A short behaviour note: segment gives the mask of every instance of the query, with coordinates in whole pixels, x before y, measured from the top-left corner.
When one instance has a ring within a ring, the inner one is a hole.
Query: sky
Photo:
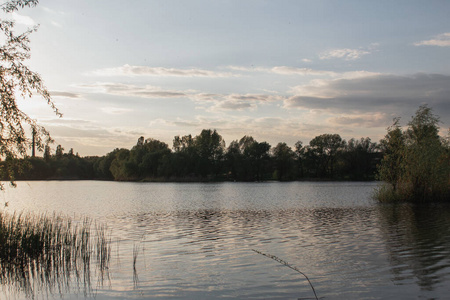
[[[259,142],[265,141],[274,146],[281,141],[293,146],[298,140],[307,145],[313,137],[326,133],[338,133],[343,139],[369,137],[376,143],[384,136],[394,117],[399,117],[405,126],[420,105],[428,104],[440,118],[442,135],[446,135],[450,122],[450,1],[383,1],[334,1],[194,0],[129,1],[103,0],[41,0],[38,6],[21,10],[1,17],[15,20],[18,31],[39,24],[39,30],[31,35],[31,58],[26,64],[41,75],[63,117],[58,119],[42,99],[36,98],[20,100],[20,107],[49,130],[56,143],[81,155],[103,155],[117,148],[132,148],[140,136],[166,142],[171,148],[174,135],[200,134],[202,129],[216,129],[228,144],[246,135],[252,136]]]

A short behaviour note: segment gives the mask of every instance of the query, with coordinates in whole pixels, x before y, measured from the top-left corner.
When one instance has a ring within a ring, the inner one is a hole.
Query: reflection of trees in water
[[[385,239],[387,251],[390,256],[391,269],[394,282],[400,284],[404,281],[413,280],[424,290],[433,290],[434,286],[443,281],[449,275],[450,261],[450,206],[447,205],[419,206],[407,204],[394,204],[390,205],[379,205],[379,211],[380,227]]]
[[[25,296],[30,299],[48,298],[58,294],[62,296],[67,293],[83,293],[85,298],[93,294],[92,279],[96,280],[97,286],[102,286],[109,278],[108,270],[110,258],[110,245],[105,235],[106,231],[104,227],[96,227],[95,235],[92,234],[90,221],[86,219],[80,226],[71,227],[70,220],[61,221],[60,219],[54,218],[51,225],[57,232],[51,230],[43,231],[41,239],[45,241],[42,248],[36,247],[33,253],[27,252],[19,248],[17,250],[20,254],[14,257],[10,255],[0,255],[0,282],[5,296],[9,299]],[[6,249],[8,245],[0,245],[9,252],[12,250]],[[50,237],[44,235],[52,235]]]
[[[297,249],[312,246],[316,243],[325,246],[348,235],[349,231],[362,233],[373,228],[373,209],[365,208],[321,208],[315,209],[245,210],[212,210],[182,211],[164,214],[141,214],[135,217],[136,227],[140,229],[140,233],[135,233],[136,237],[146,234],[152,240],[179,240],[187,246],[198,246],[189,249],[194,252],[203,253],[214,252],[228,245],[232,244],[250,249],[254,247],[264,247],[269,244],[287,243]]]

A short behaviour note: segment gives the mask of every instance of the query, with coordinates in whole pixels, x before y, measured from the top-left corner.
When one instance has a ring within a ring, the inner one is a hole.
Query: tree
[[[131,152],[131,158],[133,158],[135,152],[140,152],[139,158],[136,162],[138,166],[139,170],[139,175],[143,177],[150,177],[155,178],[159,176],[158,171],[163,158],[167,155],[170,155],[170,150],[167,144],[158,140],[150,138],[145,140],[145,145],[135,147]]]
[[[195,148],[194,144],[194,140],[191,134],[183,136],[175,136],[173,140],[173,148],[174,152],[170,164],[166,158],[165,166],[166,172],[166,176],[170,174],[179,177],[195,177],[196,163],[198,159],[198,155]],[[170,173],[167,173],[167,170],[170,170]]]
[[[111,180],[115,178],[114,177],[110,170],[111,166],[111,165],[120,149],[116,148],[111,152],[102,157],[101,157],[95,161],[93,168],[95,173],[95,177],[101,179],[107,179]]]
[[[386,136],[380,143],[384,151],[384,155],[379,167],[378,178],[388,183],[392,186],[393,197],[404,200],[413,201],[427,201],[445,199],[449,200],[450,192],[450,158],[449,154],[450,150],[448,143],[438,135],[439,131],[439,119],[428,106],[424,105],[419,107],[415,115],[408,124],[408,129],[404,132],[399,125],[399,119],[395,119],[393,125],[388,128],[388,132]],[[385,195],[379,195],[380,198]]]
[[[50,150],[50,146],[46,145],[44,148],[44,152],[43,157],[46,162],[48,162],[49,161],[51,157]]]
[[[380,140],[380,146],[384,154],[383,158],[378,168],[378,178],[392,185],[394,191],[396,191],[398,183],[402,175],[403,163],[403,159],[405,152],[405,136],[401,127],[399,124],[400,118],[395,118],[392,125],[387,128],[387,133],[384,139]]]
[[[338,153],[345,145],[345,141],[341,138],[339,134],[323,134],[316,137],[310,141],[308,151],[313,156],[317,163],[316,168],[316,176],[328,176],[332,178],[334,174],[334,168],[336,157]]]
[[[63,157],[63,153],[64,149],[61,145],[57,145],[55,152],[55,156],[59,159]]]
[[[248,136],[246,135],[240,139],[238,144],[240,149],[241,153],[244,153],[245,149],[250,146],[255,142],[255,140],[252,136]]]
[[[253,177],[253,180],[259,181],[263,180],[263,176],[265,169],[265,163],[270,159],[269,152],[271,145],[266,142],[260,142],[254,141],[244,149],[244,157],[249,160],[252,173]]]
[[[26,137],[27,127],[30,132],[35,132],[35,144],[38,150],[42,151],[47,143],[52,141],[50,135],[46,129],[40,125],[19,108],[17,102],[19,98],[30,98],[35,94],[40,95],[49,105],[57,116],[62,116],[52,101],[50,94],[44,84],[39,74],[30,70],[24,63],[30,56],[29,35],[38,29],[35,27],[31,28],[23,33],[16,35],[14,31],[15,22],[8,20],[0,20],[0,30],[3,35],[2,41],[4,42],[0,47],[0,93],[1,97],[0,130],[0,156],[3,158],[11,158],[22,157],[26,155],[26,151],[30,145],[30,138]],[[6,13],[11,13],[26,6],[31,7],[38,5],[38,0],[12,0],[1,5],[1,9]],[[2,170],[11,179],[15,178],[11,168],[8,167]]]
[[[431,109],[427,106],[420,106],[415,115],[408,124],[408,128],[405,133],[406,137],[406,147],[404,155],[403,166],[404,172],[402,182],[409,191],[413,200],[420,201],[425,201],[429,199],[439,198],[448,193],[450,180],[450,161],[448,155],[448,149],[445,149],[445,144],[439,136],[439,118],[432,113]]]
[[[345,175],[354,180],[362,180],[373,179],[372,174],[376,173],[375,172],[375,159],[378,154],[378,147],[376,143],[372,143],[370,138],[366,137],[358,140],[353,138],[348,141],[345,147],[345,150],[342,156],[343,171]]]
[[[237,140],[230,142],[225,155],[225,162],[228,173],[228,177],[229,175],[233,180],[240,179],[239,176],[241,176],[241,172],[243,161],[243,157]]]
[[[280,180],[288,180],[294,178],[295,154],[289,146],[285,143],[279,142],[273,149],[273,155],[275,160],[276,166],[276,179]]]
[[[303,164],[304,164],[305,155],[306,147],[303,146],[303,142],[301,141],[297,141],[295,144],[295,153],[297,161],[298,173],[299,177],[303,177],[304,175],[304,168]]]
[[[215,175],[217,175],[220,169],[220,164],[223,157],[225,147],[225,143],[221,135],[215,130],[207,129],[209,130],[204,129],[200,134],[194,138],[194,145],[200,159],[199,172],[203,177],[214,172]]]
[[[145,145],[144,144],[145,140],[144,136],[143,136],[139,137],[139,138],[136,145],[139,146]]]
[[[126,180],[135,179],[136,169],[131,162],[130,164],[129,160],[130,154],[130,150],[122,148],[114,151],[114,158],[111,162],[110,168],[109,169],[114,180],[121,181]]]
[[[194,141],[191,134],[184,136],[175,136],[173,140],[173,149],[176,153],[177,152],[183,151],[193,146],[194,142]]]

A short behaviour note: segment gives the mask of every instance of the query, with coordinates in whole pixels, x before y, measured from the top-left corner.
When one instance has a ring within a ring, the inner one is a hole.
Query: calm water
[[[450,299],[450,206],[440,205],[421,207],[406,205],[380,205],[369,198],[377,183],[331,183],[327,182],[182,184],[178,183],[127,183],[88,181],[56,182],[19,182],[17,189],[9,189],[1,196],[0,205],[9,200],[7,211],[57,212],[77,218],[88,215],[99,223],[107,223],[111,234],[112,256],[108,273],[102,277],[93,272],[89,279],[88,288],[78,281],[67,282],[64,289],[40,287],[34,289],[34,298],[51,298],[78,299],[88,297],[99,299],[291,299],[315,297],[303,276],[278,263],[251,250],[253,249],[276,256],[288,262],[309,276],[320,299]],[[3,284],[0,298],[23,299],[28,297]],[[135,268],[133,268],[133,252],[137,253]]]

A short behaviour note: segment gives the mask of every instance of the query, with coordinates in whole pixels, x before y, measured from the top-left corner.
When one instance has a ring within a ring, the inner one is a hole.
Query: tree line
[[[386,135],[378,144],[367,138],[345,140],[338,134],[323,134],[315,137],[306,146],[299,140],[292,148],[282,141],[273,147],[267,142],[259,142],[250,136],[244,136],[238,140],[234,140],[227,146],[217,130],[205,129],[198,135],[175,136],[171,148],[165,143],[156,139],[140,137],[131,149],[117,148],[103,156],[95,156],[81,157],[71,149],[66,153],[59,144],[53,154],[46,145],[43,157],[26,157],[21,159],[8,157],[0,163],[0,169],[12,172],[2,172],[2,180],[91,179],[126,181],[259,181],[276,180],[280,181],[303,180],[379,180],[385,182],[375,196],[381,201],[447,201],[450,197],[450,131],[447,137],[439,136],[439,119],[428,106],[420,106],[406,128],[401,127],[398,117],[389,128]]]
[[[366,138],[345,140],[338,134],[323,134],[315,137],[306,146],[299,140],[293,148],[282,142],[273,147],[267,142],[259,142],[250,136],[245,136],[238,140],[234,140],[227,147],[221,135],[216,130],[205,129],[198,135],[175,136],[171,148],[165,143],[155,139],[140,137],[131,149],[118,148],[100,157],[81,157],[70,149],[66,154],[59,144],[54,153],[50,153],[50,147],[45,147],[43,157],[27,157],[15,160],[17,166],[22,166],[22,171],[15,167],[15,179],[20,180],[49,179],[95,179],[125,181],[260,181],[275,180],[284,181],[308,179],[345,180],[374,180],[378,164],[382,156],[379,145]],[[15,165],[14,160],[10,160],[9,165]]]

